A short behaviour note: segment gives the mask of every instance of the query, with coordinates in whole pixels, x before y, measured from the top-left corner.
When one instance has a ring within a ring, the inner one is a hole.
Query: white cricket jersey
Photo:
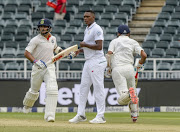
[[[84,33],[84,39],[83,41],[88,44],[93,45],[97,44],[96,43],[95,41],[100,40],[104,40],[103,31],[101,27],[94,22],[94,23],[90,25],[90,27],[87,26]],[[98,58],[104,56],[103,49],[102,47],[102,50],[95,50],[85,47],[83,47],[85,59],[87,60],[88,59]]]
[[[41,60],[45,62],[49,61],[54,55],[54,50],[57,46],[56,37],[52,36],[48,39],[50,40],[48,40],[43,36],[40,34],[38,35],[31,39],[31,40],[28,45],[25,49],[26,50],[31,53],[33,57],[37,60]]]
[[[141,55],[141,50],[143,50],[140,46],[138,42],[132,39],[127,36],[119,36],[118,38],[114,39],[111,41],[109,46],[108,51],[112,51],[113,53],[112,59],[111,60],[112,68],[116,67],[117,66],[129,64],[133,64],[134,62],[134,58],[133,54],[135,53]]]

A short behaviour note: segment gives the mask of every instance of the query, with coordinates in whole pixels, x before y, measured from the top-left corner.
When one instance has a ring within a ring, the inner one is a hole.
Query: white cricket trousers
[[[40,87],[43,81],[44,80],[46,87],[46,100],[45,113],[45,117],[46,119],[49,115],[50,116],[54,118],[55,118],[55,111],[57,106],[58,92],[58,87],[56,79],[55,70],[55,66],[56,65],[52,64],[47,67],[48,68],[42,69],[37,69],[39,68],[35,65],[33,65],[33,67],[31,77],[31,86],[30,91],[34,92],[32,93],[37,93],[40,89]]]
[[[131,87],[133,87],[135,90],[136,93],[135,81],[135,75],[134,68],[132,64],[128,64],[126,65],[115,67],[112,69],[112,78],[115,85],[117,91],[120,96],[121,94],[121,92],[124,91],[129,91],[127,90]]]
[[[93,83],[93,91],[96,103],[97,109],[97,113],[96,117],[104,117],[105,107],[105,101],[104,84],[104,71],[107,65],[107,62],[105,57],[101,57],[96,59],[86,60],[83,70],[81,80],[80,91],[78,92],[80,92],[79,96],[80,94],[78,109],[78,113],[76,114],[80,115],[85,116],[85,109],[88,96],[88,94],[90,90],[90,87]]]

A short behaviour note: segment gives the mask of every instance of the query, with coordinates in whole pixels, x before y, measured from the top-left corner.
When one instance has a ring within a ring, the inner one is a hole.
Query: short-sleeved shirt
[[[104,40],[103,31],[101,27],[97,24],[96,23],[95,21],[94,23],[89,26],[89,27],[87,26],[84,33],[84,38],[83,42],[84,42],[91,45],[95,45],[97,43],[94,41],[100,40]],[[104,56],[103,49],[101,50],[95,50],[85,47],[83,47],[85,59],[87,60],[88,59],[98,58]]]
[[[57,6],[55,10],[56,13],[59,13],[64,2],[65,4],[66,2],[66,0],[57,0]],[[66,6],[65,6],[62,12],[65,13],[66,13]]]
[[[31,39],[31,40],[25,49],[26,50],[31,53],[33,57],[37,60],[43,60],[45,62],[49,61],[54,55],[54,50],[57,46],[56,37],[52,36],[48,39],[50,40],[48,40],[43,36],[40,34],[38,35]]]
[[[134,58],[133,54],[137,54],[141,55],[141,50],[143,50],[137,41],[136,41],[132,39],[127,36],[119,36],[118,38],[114,39],[111,41],[109,46],[108,51],[112,51],[113,53],[113,55],[111,61],[112,68],[117,66],[129,64],[133,64],[134,62]]]

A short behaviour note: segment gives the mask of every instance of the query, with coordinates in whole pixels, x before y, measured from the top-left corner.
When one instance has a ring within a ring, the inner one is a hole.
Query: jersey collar
[[[93,23],[88,27],[87,25],[88,30],[89,29],[90,29],[97,23],[95,22]]]

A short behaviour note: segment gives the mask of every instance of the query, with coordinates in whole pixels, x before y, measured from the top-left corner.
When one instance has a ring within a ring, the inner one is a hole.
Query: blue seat
[[[156,55],[162,57],[164,56],[165,50],[161,48],[157,48],[152,50],[152,55]]]

